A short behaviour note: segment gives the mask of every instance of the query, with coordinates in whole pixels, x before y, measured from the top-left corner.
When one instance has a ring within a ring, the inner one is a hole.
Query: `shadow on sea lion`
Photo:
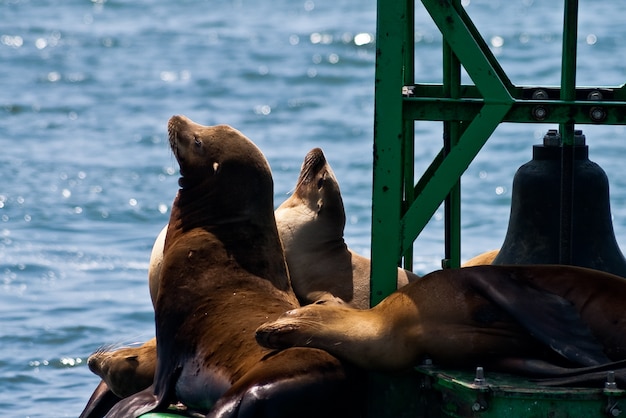
[[[626,359],[626,311],[623,306],[626,295],[626,279],[610,274],[580,267],[543,265],[539,266],[496,266],[492,265],[436,271],[398,290],[370,310],[356,310],[338,306],[310,305],[287,312],[276,321],[270,321],[257,329],[256,337],[260,344],[269,348],[318,347],[368,370],[390,371],[408,369],[428,357],[438,366],[472,368],[480,366],[490,369],[544,377],[563,377],[557,380],[543,380],[543,384],[566,384],[583,385],[593,381],[592,374],[606,367],[624,368],[621,360]],[[624,379],[624,370],[616,371],[618,379]],[[579,367],[592,367],[578,371],[572,370]],[[602,366],[613,361],[619,361],[614,365]]]
[[[120,401],[108,413],[108,417],[135,417],[152,410],[163,410],[173,403],[182,402],[189,409],[217,417],[359,416],[354,396],[358,393],[359,382],[350,378],[351,370],[327,352],[310,348],[295,348],[277,352],[260,346],[255,341],[254,330],[263,323],[299,306],[291,287],[273,212],[273,185],[269,165],[257,147],[241,133],[227,126],[204,127],[182,116],[173,116],[168,125],[171,146],[181,170],[180,189],[174,202],[165,241],[155,309],[157,364],[154,382],[149,388]]]

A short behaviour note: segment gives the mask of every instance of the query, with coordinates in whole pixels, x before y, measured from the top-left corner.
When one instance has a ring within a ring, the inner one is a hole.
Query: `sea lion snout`
[[[189,158],[190,154],[195,151],[196,153],[201,151],[203,147],[202,142],[195,131],[200,127],[198,125],[183,115],[176,115],[171,117],[168,123],[168,135],[171,148],[175,156],[179,163],[182,163],[182,160]]]
[[[284,325],[278,322],[269,322],[258,327],[255,333],[255,339],[260,345],[267,348],[278,349],[290,347],[293,344],[288,344],[285,340],[289,334],[297,330],[297,328],[290,324]]]

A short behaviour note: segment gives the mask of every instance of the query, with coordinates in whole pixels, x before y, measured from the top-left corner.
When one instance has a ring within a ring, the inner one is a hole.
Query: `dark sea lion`
[[[297,346],[321,348],[366,369],[383,370],[405,369],[419,364],[422,359],[429,358],[442,367],[474,367],[478,365],[494,370],[504,370],[539,375],[552,375],[549,365],[568,367],[579,366],[596,366],[626,358],[626,282],[623,278],[595,270],[566,266],[497,266],[491,265],[436,271],[398,290],[369,310],[348,309],[340,306],[311,305],[287,312],[277,320],[268,322],[257,329],[257,339],[264,347],[279,348]]]
[[[346,218],[343,202],[338,182],[321,148],[314,148],[305,156],[294,193],[278,207],[275,213],[278,229],[285,248],[285,254],[294,290],[302,304],[308,304],[329,296],[339,298],[353,307],[364,309],[369,308],[370,292],[370,260],[349,249],[344,240],[344,230]],[[400,287],[419,277],[412,272],[398,268],[397,286]]]
[[[174,116],[169,120],[168,128],[171,146],[181,170],[180,189],[173,204],[166,237],[155,308],[157,366],[153,384],[149,388],[119,402],[109,412],[108,417],[135,417],[150,411],[163,409],[178,400],[191,409],[217,417],[253,416],[258,417],[324,416],[358,416],[353,397],[354,385],[348,376],[349,370],[337,359],[324,351],[310,348],[296,348],[278,352],[258,346],[253,331],[262,323],[276,318],[283,312],[300,306],[291,288],[273,211],[273,186],[270,168],[261,151],[239,131],[224,125],[210,127],[199,125],[182,116]]]

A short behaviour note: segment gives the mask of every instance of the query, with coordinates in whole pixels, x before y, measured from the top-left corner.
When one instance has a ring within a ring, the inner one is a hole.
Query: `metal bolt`
[[[574,145],[577,146],[584,146],[586,143],[586,138],[582,130],[575,130],[574,133]]]
[[[607,374],[607,378],[605,384],[605,388],[608,389],[616,389],[617,387],[616,383],[615,382],[615,375],[614,371],[608,371]]]
[[[479,402],[475,402],[472,406],[472,411],[476,412],[480,411],[482,407],[481,406]]]
[[[621,415],[621,409],[616,406],[612,408],[611,407],[610,412],[611,416],[616,417],[620,415]]]
[[[590,92],[587,97],[588,100],[597,101],[602,100],[603,98],[603,96],[601,92],[597,90],[593,90],[595,91]]]
[[[540,121],[545,120],[548,114],[548,111],[544,106],[538,105],[532,108],[532,115],[534,119]]]
[[[555,146],[557,147],[561,145],[561,139],[560,135],[556,129],[550,129],[544,136],[543,141],[543,145],[546,146]]]
[[[483,367],[478,366],[476,369],[476,372],[474,382],[475,385],[483,385],[485,384],[484,371]]]
[[[601,122],[605,119],[607,115],[605,110],[602,107],[598,106],[594,106],[589,110],[589,115],[590,119],[594,122]]]
[[[537,100],[545,100],[549,98],[547,93],[546,91],[542,89],[537,89],[539,90],[535,90],[532,95],[532,99]]]

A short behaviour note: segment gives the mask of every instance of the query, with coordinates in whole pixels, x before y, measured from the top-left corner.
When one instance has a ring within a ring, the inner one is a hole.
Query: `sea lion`
[[[490,265],[436,271],[398,290],[369,310],[348,309],[340,306],[311,305],[287,312],[277,320],[268,322],[257,329],[256,335],[258,343],[269,348],[281,348],[297,346],[320,348],[366,369],[390,371],[409,368],[427,357],[442,367],[473,367],[480,365],[490,369],[548,375],[552,372],[543,365],[569,366],[596,366],[626,358],[626,311],[622,308],[626,295],[626,279],[606,273],[579,267],[543,265],[531,266],[500,266]]]
[[[324,298],[339,298],[353,307],[361,309],[369,308],[370,298],[370,260],[349,249],[344,240],[344,230],[346,218],[340,187],[331,167],[320,148],[314,148],[308,152],[304,159],[294,193],[276,209],[275,216],[280,235],[284,245],[286,258],[294,290],[302,304],[308,304]],[[398,267],[397,287],[401,287],[419,277],[413,273]]]
[[[345,212],[338,182],[321,149],[315,148],[308,152],[302,165],[294,193],[276,209],[275,213],[279,235],[283,242],[291,282],[297,297],[303,305],[323,299],[336,303],[345,303],[358,309],[367,309],[369,305],[370,260],[349,249],[344,240]],[[150,386],[154,372],[147,367],[156,365],[156,340],[152,339],[145,347],[121,349],[119,353],[97,352],[89,358],[90,367],[109,384],[114,393],[127,393],[130,387],[143,389]],[[165,225],[155,240],[151,253],[148,272],[150,293],[154,305],[156,300],[167,225]],[[491,264],[499,250],[493,250],[470,259],[463,266]],[[400,287],[418,278],[413,272],[398,268],[397,286]],[[131,364],[138,375],[135,380],[129,373]],[[132,386],[127,382],[137,380]],[[122,376],[111,376],[119,372]],[[107,364],[98,365],[106,360]]]
[[[128,347],[112,350],[105,348],[100,349],[88,357],[88,366],[92,372],[101,377],[111,391],[119,398],[125,398],[146,388],[152,384],[156,367],[156,339],[153,338],[139,347]]]
[[[180,166],[180,188],[173,204],[166,236],[155,307],[157,366],[153,384],[149,388],[122,400],[113,407],[107,416],[111,418],[137,416],[150,411],[163,409],[177,401],[210,417],[230,417],[248,415],[258,417],[316,416],[349,416],[356,413],[353,398],[354,385],[349,376],[350,370],[334,357],[322,350],[296,348],[278,352],[262,347],[255,342],[254,330],[265,321],[277,318],[282,312],[300,306],[291,286],[273,212],[273,184],[269,165],[260,150],[240,132],[226,125],[202,126],[183,116],[173,116],[168,123],[170,145]]]

